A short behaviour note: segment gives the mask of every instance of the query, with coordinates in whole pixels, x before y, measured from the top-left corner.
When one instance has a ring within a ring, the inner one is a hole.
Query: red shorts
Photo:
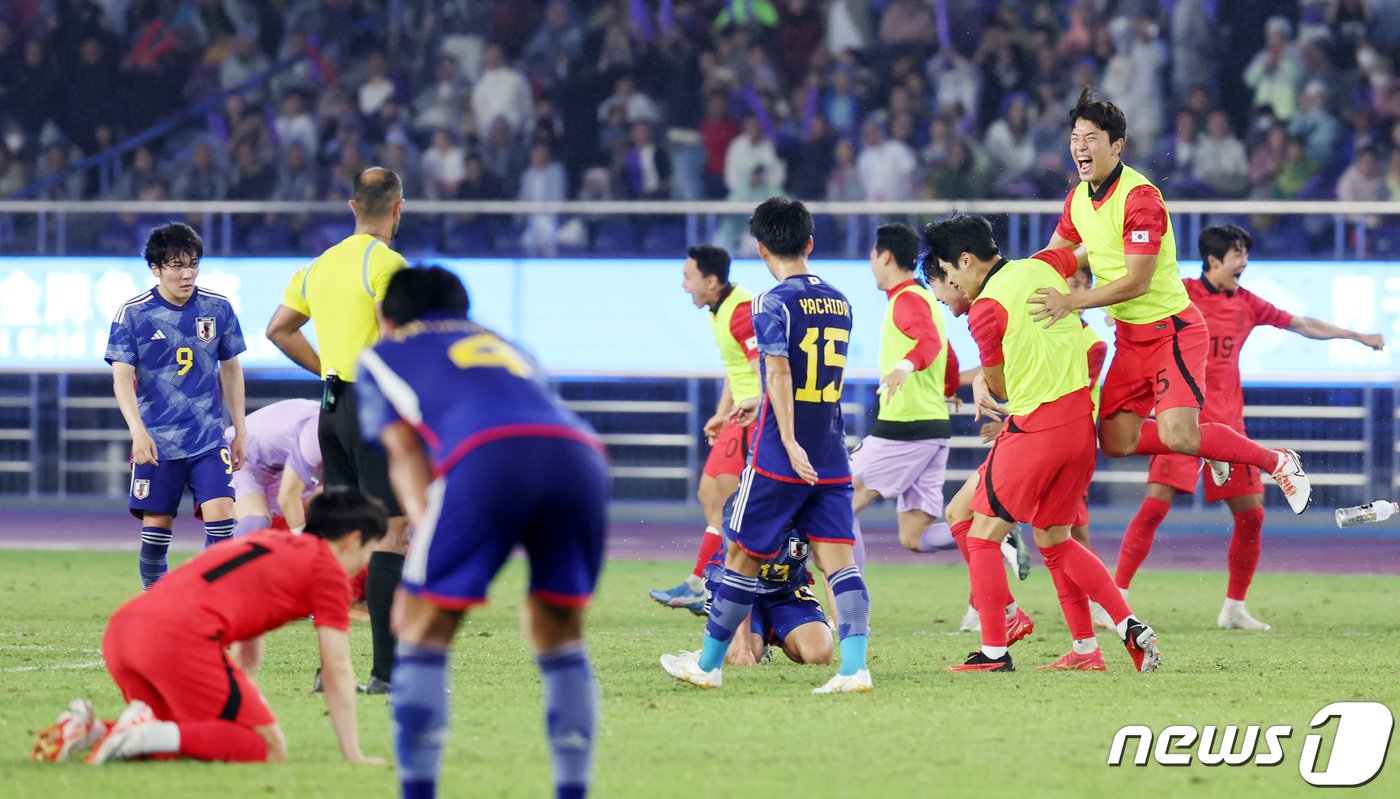
[[[276,719],[251,679],[228,661],[224,648],[217,640],[210,640],[184,626],[178,618],[136,615],[119,610],[108,623],[103,642],[103,656],[109,673],[127,701],[141,700],[151,707],[157,719],[177,722],[222,719],[252,728],[274,724]]]
[[[1209,343],[1207,325],[1194,304],[1181,312],[1157,323],[1142,325],[1119,324],[1117,328],[1116,351],[1101,388],[1101,419],[1126,410],[1144,418],[1170,408],[1184,407],[1200,409],[1204,404],[1203,389]]]
[[[742,427],[727,422],[717,438],[705,462],[702,472],[707,477],[716,478],[722,475],[740,476],[744,469],[750,447],[749,427]]]
[[[1081,418],[1063,425],[1033,432],[1020,431],[1011,424],[1004,425],[979,471],[979,482],[971,504],[973,511],[1012,522],[1025,522],[1037,529],[1088,523],[1088,514],[1085,499],[1096,465],[1097,443],[1092,416],[1086,414]]]
[[[1147,482],[1164,485],[1182,493],[1194,494],[1202,473],[1200,457],[1173,453],[1151,456]],[[1248,464],[1232,464],[1230,477],[1224,486],[1217,486],[1206,474],[1204,495],[1206,502],[1211,503],[1252,495],[1260,494],[1264,491],[1258,468]],[[1241,434],[1245,433],[1244,423],[1240,421],[1230,426]]]

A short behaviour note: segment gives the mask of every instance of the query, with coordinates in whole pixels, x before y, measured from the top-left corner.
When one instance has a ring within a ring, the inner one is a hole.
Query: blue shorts
[[[826,625],[827,619],[821,605],[809,586],[804,586],[793,592],[757,595],[751,616],[750,630],[760,636],[765,644],[782,644],[790,633],[803,625],[814,622]]]
[[[161,459],[158,464],[133,464],[131,485],[129,491],[129,511],[139,519],[145,513],[176,516],[186,487],[190,489],[194,499],[194,512],[197,518],[203,518],[201,505],[210,500],[222,498],[234,498],[233,471],[228,448],[221,446],[189,458]]]
[[[403,589],[447,610],[464,610],[484,602],[489,585],[517,545],[524,547],[530,566],[530,594],[553,605],[581,608],[591,597],[602,565],[609,484],[607,465],[601,453],[585,443],[569,439],[545,437],[514,437],[490,441],[470,451],[430,487],[426,523],[415,533],[403,571]]]
[[[775,557],[787,543],[789,521],[811,542],[854,544],[853,488],[850,482],[811,485],[781,481],[758,474],[750,466],[742,475],[733,511],[726,522],[727,537],[753,557],[763,560]]]

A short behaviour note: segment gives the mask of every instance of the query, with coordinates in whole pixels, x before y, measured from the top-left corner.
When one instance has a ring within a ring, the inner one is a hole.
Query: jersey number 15
[[[794,398],[798,402],[833,403],[840,401],[844,379],[845,353],[837,351],[837,343],[848,343],[850,333],[847,329],[835,327],[819,328],[812,327],[807,330],[798,347],[806,356],[806,375],[805,384],[795,389]],[[818,389],[818,352],[817,343],[819,336],[826,341],[822,353],[822,365],[842,370],[836,379]]]

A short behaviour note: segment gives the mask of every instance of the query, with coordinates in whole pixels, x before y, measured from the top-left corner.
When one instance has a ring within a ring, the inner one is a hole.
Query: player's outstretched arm
[[[301,329],[311,318],[285,305],[280,305],[265,330],[266,337],[295,363],[313,374],[318,378],[322,377],[320,357]]]
[[[367,758],[360,749],[357,717],[356,688],[347,632],[324,627],[317,628],[321,661],[321,675],[328,712],[343,755],[348,762],[382,764],[382,760],[375,758]]]
[[[708,444],[713,445],[715,441],[734,409],[730,378],[726,374],[714,414],[706,422],[703,429]]]
[[[229,415],[234,434],[230,447],[231,466],[234,471],[240,470],[246,458],[247,437],[246,426],[245,380],[239,357],[235,356],[220,363],[220,383],[222,388],[225,407]]]
[[[158,464],[158,454],[156,446],[140,416],[135,384],[135,366],[114,360],[113,365],[114,393],[120,410],[132,437],[132,459],[135,464]]]
[[[426,513],[427,505],[427,489],[433,479],[432,467],[418,433],[407,423],[401,420],[388,425],[381,431],[381,440],[388,455],[390,480],[396,496],[414,528],[419,527]]]
[[[765,362],[767,381],[766,391],[775,416],[780,437],[795,473],[809,484],[816,484],[817,474],[804,450],[796,440],[794,421],[794,393],[789,359],[783,356],[767,355]]]
[[[1298,316],[1294,316],[1287,329],[1305,337],[1318,340],[1346,339],[1356,341],[1376,351],[1384,350],[1385,345],[1384,335],[1378,333],[1362,334],[1316,318]]]

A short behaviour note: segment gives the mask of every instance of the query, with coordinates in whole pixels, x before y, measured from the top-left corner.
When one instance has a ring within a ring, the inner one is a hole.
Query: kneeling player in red
[[[1010,595],[999,544],[1020,520],[1030,524],[1056,586],[1076,648],[1052,667],[1081,668],[1079,661],[1100,659],[1087,604],[1090,596],[1109,612],[1138,671],[1153,671],[1159,664],[1154,631],[1133,616],[1100,559],[1069,536],[1071,526],[1082,521],[1081,502],[1094,472],[1096,449],[1087,367],[1078,319],[1064,318],[1042,327],[1025,311],[1028,300],[1044,287],[1067,290],[1064,277],[1078,270],[1077,258],[1068,250],[1044,251],[1029,259],[1011,262],[1001,256],[988,221],[960,214],[928,225],[924,234],[931,253],[924,267],[934,274],[941,272],[973,301],[969,323],[981,355],[982,369],[973,391],[980,407],[996,406],[976,384],[1006,399],[1007,420],[981,468],[972,507],[973,521],[967,540],[970,578],[981,621],[983,647],[951,671],[1013,671],[1002,614]]]
[[[117,610],[107,626],[102,649],[107,669],[129,704],[116,723],[95,721],[89,703],[79,700],[38,738],[33,755],[35,760],[60,760],[96,744],[87,761],[94,764],[152,756],[233,762],[279,762],[286,758],[286,742],[280,727],[252,680],[259,646],[238,647],[230,658],[230,645],[254,641],[285,624],[313,616],[318,635],[327,709],[344,757],[351,762],[377,762],[360,751],[354,679],[348,636],[349,577],[368,562],[371,544],[386,533],[384,507],[353,489],[330,489],[313,500],[307,512],[306,534],[264,530],[210,548]]]

